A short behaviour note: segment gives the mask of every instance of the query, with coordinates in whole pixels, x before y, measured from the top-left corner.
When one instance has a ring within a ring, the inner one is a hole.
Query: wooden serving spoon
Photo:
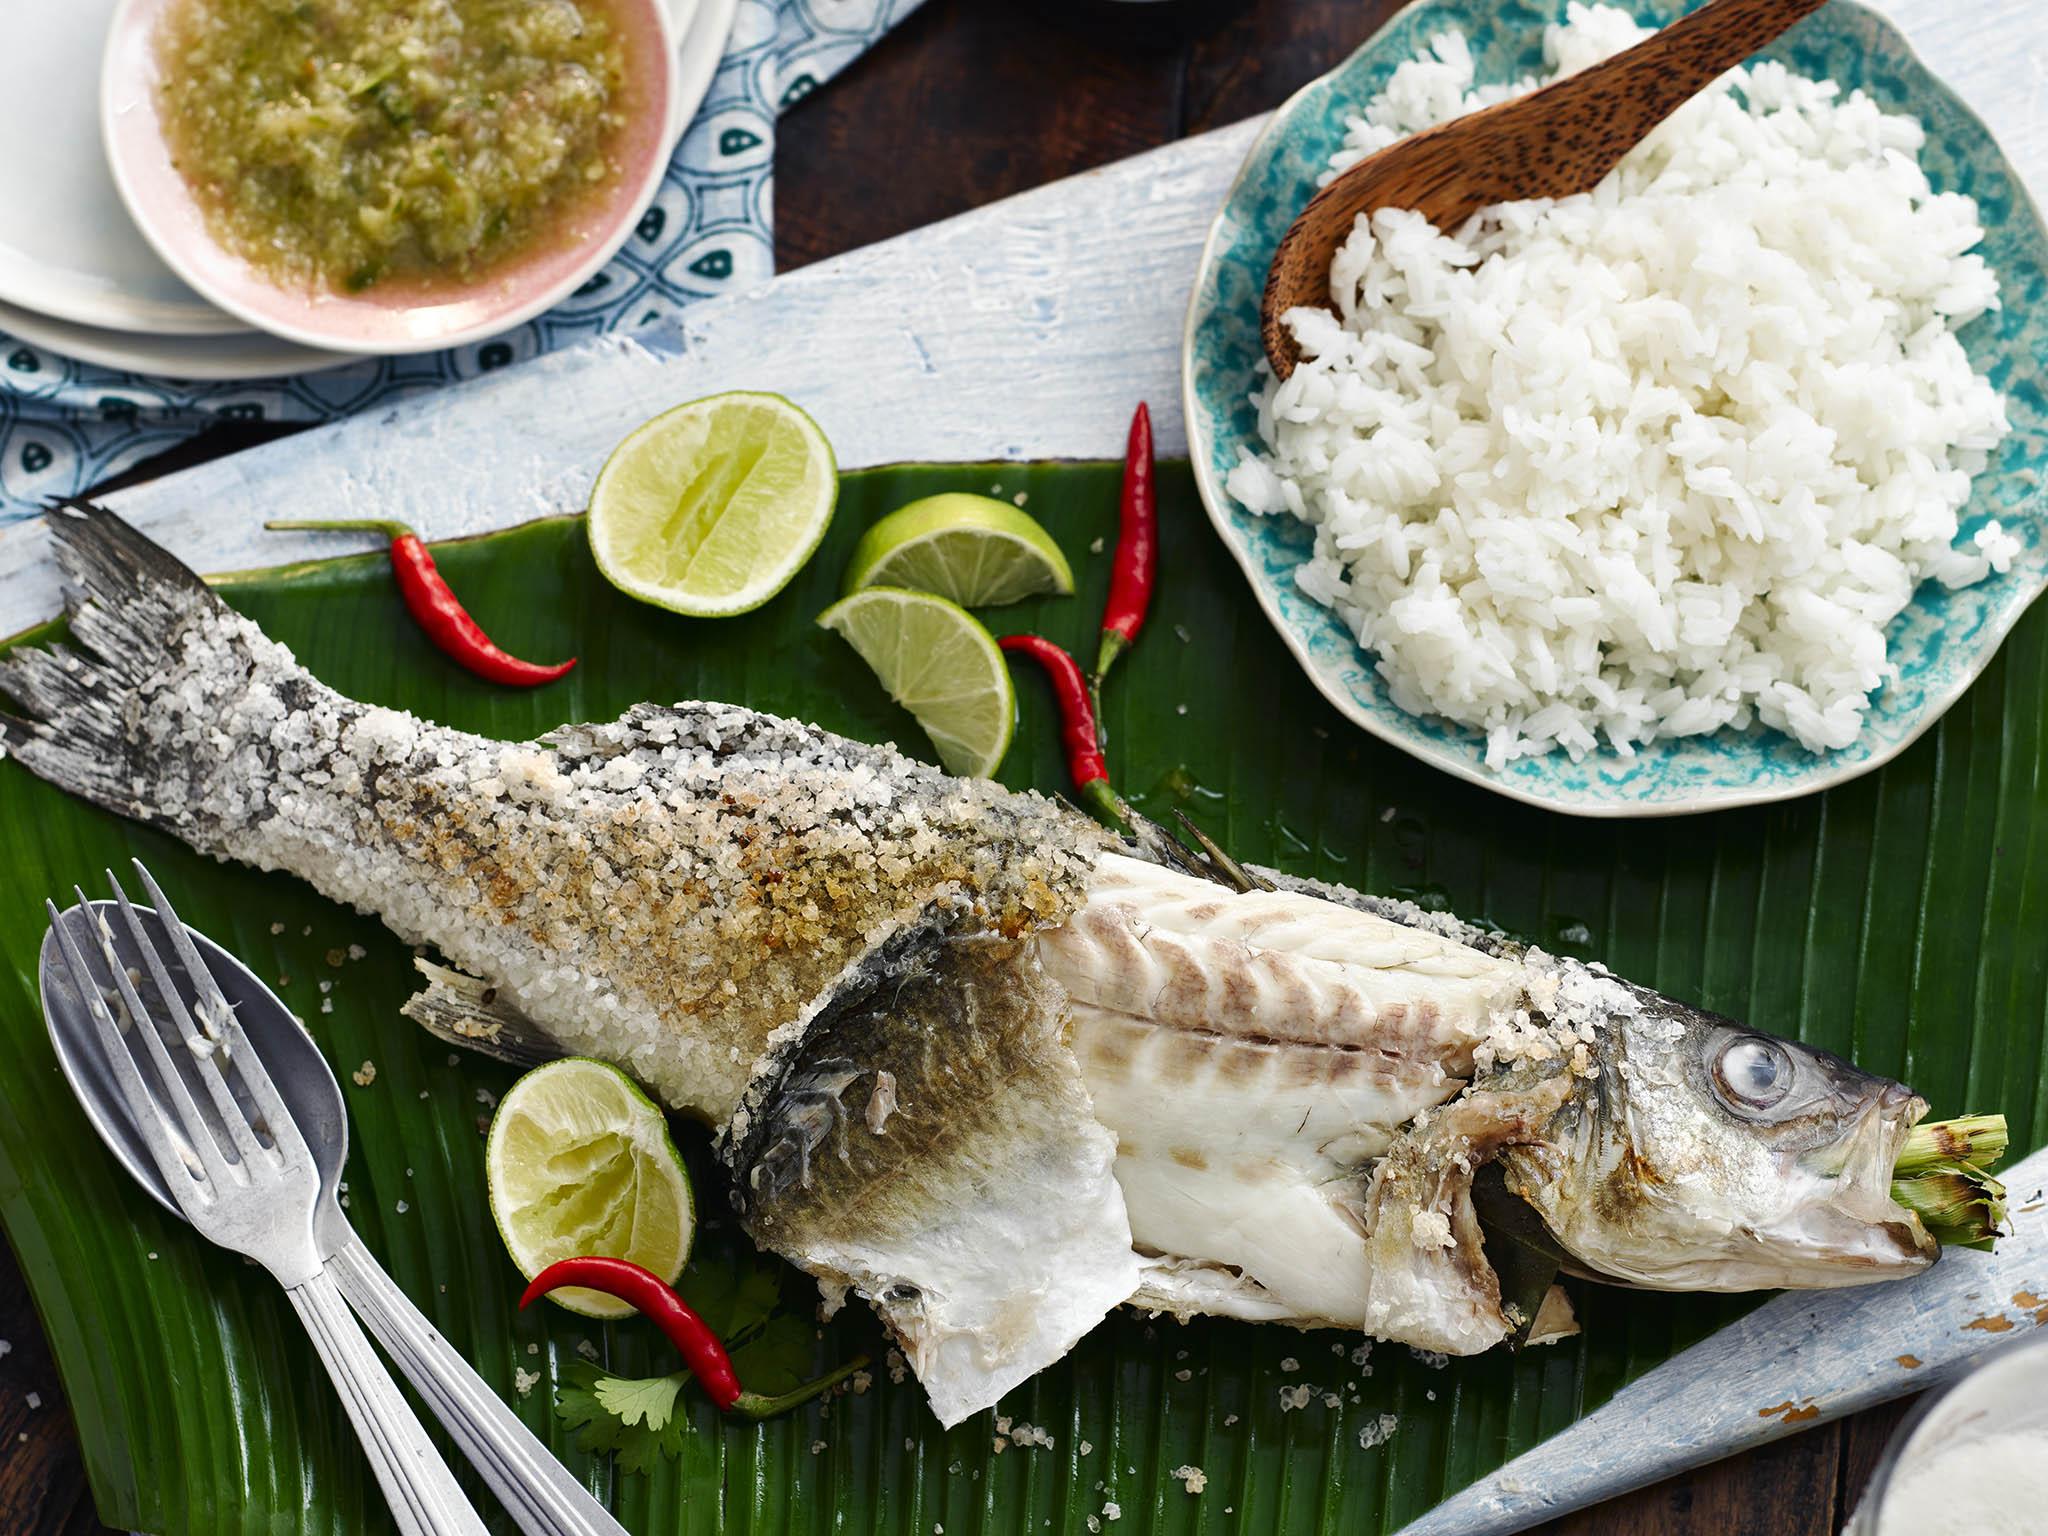
[[[1454,228],[1484,206],[1537,197],[1563,197],[1591,190],[1628,151],[1687,100],[1822,4],[1825,0],[1711,0],[1698,9],[1625,51],[1539,90],[1416,133],[1352,165],[1313,197],[1283,236],[1270,266],[1261,308],[1263,347],[1278,377],[1288,378],[1299,360],[1298,348],[1281,317],[1298,306],[1329,306],[1329,273],[1335,253],[1352,232],[1358,216],[1386,206],[1419,211],[1441,230]]]

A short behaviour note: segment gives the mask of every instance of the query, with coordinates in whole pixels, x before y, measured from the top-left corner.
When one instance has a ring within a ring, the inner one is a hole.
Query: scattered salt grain
[[[285,925],[281,922],[272,922],[269,926],[269,933],[275,936],[283,934],[285,930]]]
[[[367,1087],[376,1079],[377,1069],[373,1061],[366,1059],[359,1068],[351,1074],[353,1081],[360,1087]]]
[[[527,1397],[531,1391],[543,1378],[542,1373],[515,1366],[515,1389],[521,1398]]]
[[[1291,1373],[1299,1370],[1299,1361],[1294,1357],[1284,1357],[1280,1363],[1280,1369],[1285,1373]]]
[[[1399,1426],[1396,1414],[1384,1413],[1365,1425],[1359,1431],[1358,1442],[1361,1449],[1371,1449],[1386,1442]]]
[[[26,1406],[31,1410],[39,1410],[41,1406],[41,1399],[39,1393],[29,1391],[25,1398]]]
[[[1182,1382],[1189,1382],[1192,1378],[1192,1373],[1191,1369],[1183,1367],[1174,1373],[1175,1380]]]
[[[1434,1250],[1449,1249],[1455,1246],[1448,1215],[1441,1211],[1429,1210],[1417,1212],[1411,1219],[1410,1236],[1412,1246],[1422,1250]]]
[[[1206,1472],[1201,1468],[1191,1465],[1184,1464],[1173,1469],[1170,1475],[1175,1478],[1181,1480],[1188,1494],[1199,1494],[1205,1490],[1207,1479]]]

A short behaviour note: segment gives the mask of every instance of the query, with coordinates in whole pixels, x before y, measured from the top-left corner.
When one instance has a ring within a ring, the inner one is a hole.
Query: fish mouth
[[[1830,1147],[1798,1158],[1792,1175],[1811,1189],[1811,1197],[1799,1203],[1778,1232],[1757,1234],[1764,1246],[1784,1252],[1810,1285],[1847,1285],[1927,1267],[1939,1257],[1939,1244],[1914,1213],[1891,1198],[1893,1169],[1912,1129],[1928,1113],[1928,1102],[1899,1082],[1883,1079],[1874,1084],[1864,1111]]]

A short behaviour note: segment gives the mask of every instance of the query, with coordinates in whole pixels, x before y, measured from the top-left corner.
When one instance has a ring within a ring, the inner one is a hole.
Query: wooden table
[[[1191,43],[1143,47],[1104,38],[1059,17],[1050,0],[928,0],[924,7],[841,78],[790,112],[777,160],[777,255],[785,269],[839,254],[1070,174],[1264,111],[1354,49],[1398,7],[1398,0],[1253,0],[1228,24]],[[1907,1403],[1834,1423],[1546,1526],[1546,1536],[1830,1536],[1838,1530]],[[85,1485],[79,1449],[50,1357],[13,1256],[0,1247],[0,1409],[0,1534],[30,1536],[103,1532]],[[129,483],[263,441],[289,428],[223,426],[121,478]]]

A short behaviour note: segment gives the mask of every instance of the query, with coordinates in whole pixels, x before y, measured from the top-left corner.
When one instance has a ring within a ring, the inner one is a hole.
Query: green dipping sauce
[[[277,280],[309,288],[354,293],[378,284],[430,287],[467,282],[570,224],[577,209],[621,174],[613,150],[628,111],[624,44],[603,0],[187,0],[168,11],[157,39],[159,112],[174,163],[196,198],[216,239]]]

